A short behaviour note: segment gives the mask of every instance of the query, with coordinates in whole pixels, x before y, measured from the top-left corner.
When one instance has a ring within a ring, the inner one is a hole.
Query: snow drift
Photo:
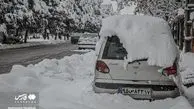
[[[181,59],[179,65],[180,63],[180,69],[181,73],[180,71],[181,77],[183,84],[187,84],[194,83],[194,54],[192,53],[181,53]]]
[[[114,16],[103,19],[102,26],[100,33],[100,36],[103,38],[109,36],[114,36],[114,35],[118,36],[126,49],[128,53],[127,57],[128,57],[127,61],[132,61],[137,59],[148,58],[148,64],[151,65],[155,65],[163,67],[168,67],[173,65],[175,59],[176,59],[178,52],[176,45],[174,41],[168,25],[167,22],[159,18],[147,16],[124,15],[118,15],[120,16]]]
[[[64,57],[64,58],[59,60],[55,59],[47,59],[37,64],[33,65],[29,65],[26,67],[19,65],[14,66],[9,74],[0,75],[0,92],[5,92],[9,91],[10,92],[14,91],[25,92],[39,92],[39,101],[40,99],[39,105],[39,109],[193,109],[184,97],[179,97],[175,99],[168,99],[155,101],[151,102],[147,101],[139,101],[135,100],[128,96],[124,96],[120,94],[95,94],[92,88],[92,83],[94,76],[95,54],[94,52],[90,52],[83,55],[76,55]],[[6,105],[0,102],[0,109],[5,109]],[[1,99],[5,98],[0,98]]]
[[[186,53],[181,53],[181,59],[179,65],[180,63],[180,73],[182,81],[182,82],[184,85],[189,84],[193,84],[194,82],[194,53],[189,53],[190,52]],[[184,87],[186,88],[185,91],[186,96],[190,99],[193,99],[191,100],[193,104],[194,102],[194,86],[192,86],[188,88]]]

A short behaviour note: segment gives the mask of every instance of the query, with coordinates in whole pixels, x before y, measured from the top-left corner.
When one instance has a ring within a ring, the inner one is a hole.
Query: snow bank
[[[103,20],[102,27],[100,32],[100,36],[103,37],[111,36],[116,35],[119,37],[124,46],[128,52],[128,61],[132,61],[137,59],[148,58],[148,64],[151,65],[155,65],[164,67],[168,67],[172,65],[173,65],[174,61],[177,56],[178,52],[176,45],[174,41],[168,25],[165,21],[159,18],[147,16],[141,16],[125,15],[121,15],[119,16],[115,16],[109,17]]]
[[[189,53],[191,52],[187,53],[181,53],[181,57],[180,66],[183,70],[184,67],[184,69],[189,68],[194,68],[194,53]]]
[[[180,68],[183,85],[184,84],[194,83],[194,53],[181,53],[181,59],[179,65],[180,63]]]
[[[181,53],[181,59],[179,64],[180,66],[180,71],[182,72],[180,72],[183,85],[184,84],[190,84],[194,83],[194,53]],[[187,97],[191,98],[189,99],[194,99],[194,86],[188,88],[186,88],[185,92]],[[194,104],[194,101],[193,102]]]
[[[81,53],[85,53],[93,51],[94,50],[88,49],[79,50],[75,49],[77,50],[70,50],[72,51]]]
[[[60,39],[56,39],[55,41],[54,37],[56,36],[52,37],[51,38],[51,35],[49,39],[43,39],[42,35],[37,36],[41,38],[39,38],[35,39],[37,38],[32,38],[32,36],[28,36],[31,38],[27,40],[27,43],[17,44],[0,44],[0,50],[3,49],[19,48],[28,47],[42,45],[58,44],[62,43],[66,43],[68,41],[63,39],[65,38]]]
[[[58,60],[54,59],[47,59],[35,65],[29,65],[26,67],[19,65],[14,66],[9,74],[0,75],[0,92],[14,91],[35,92],[39,92],[40,100],[40,109],[192,109],[192,108],[184,97],[179,97],[175,99],[168,99],[155,101],[151,102],[147,101],[137,101],[133,99],[128,96],[124,96],[120,94],[97,94],[93,92],[92,87],[92,83],[94,76],[93,69],[94,71],[95,55],[94,51],[83,55],[75,55]],[[5,105],[0,103],[0,108]]]

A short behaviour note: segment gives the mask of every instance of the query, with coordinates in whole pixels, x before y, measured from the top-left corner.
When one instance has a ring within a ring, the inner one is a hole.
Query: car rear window
[[[125,48],[124,48],[122,43],[120,43],[120,39],[116,36],[111,36],[113,37],[108,37],[105,47],[102,58],[105,59],[116,59],[123,60],[126,55],[127,57],[127,52]]]

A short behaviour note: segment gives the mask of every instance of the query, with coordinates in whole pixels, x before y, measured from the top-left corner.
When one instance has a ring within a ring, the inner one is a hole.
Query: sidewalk
[[[56,44],[63,43],[67,42],[69,40],[30,40],[26,43],[18,44],[1,44],[0,42],[0,50],[4,49],[19,48],[28,47],[42,45]]]

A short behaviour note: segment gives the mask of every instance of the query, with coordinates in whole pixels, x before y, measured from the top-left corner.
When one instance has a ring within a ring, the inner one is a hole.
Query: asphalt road
[[[78,52],[74,52],[71,50],[74,50],[78,47],[75,45],[73,45],[69,42],[67,42],[65,43],[53,45],[42,45],[31,47],[24,48],[10,49],[0,50],[0,74],[11,72],[10,71],[13,65],[17,64],[26,66],[27,65],[31,64],[35,64],[45,59],[46,58],[50,58],[48,59],[54,58],[59,59],[64,57],[65,56],[69,56],[76,53],[78,54]]]

